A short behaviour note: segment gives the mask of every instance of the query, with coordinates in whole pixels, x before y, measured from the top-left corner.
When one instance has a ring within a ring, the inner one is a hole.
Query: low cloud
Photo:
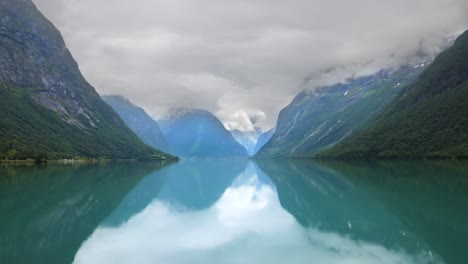
[[[349,1],[327,0],[256,0],[221,1],[215,0],[137,0],[133,1],[73,0],[34,0],[38,7],[59,28],[85,76],[101,94],[121,94],[143,107],[152,115],[161,115],[170,108],[189,107],[205,109],[216,113],[226,125],[236,121],[236,113],[241,112],[256,114],[261,111],[266,117],[258,125],[265,129],[274,125],[279,111],[301,90],[340,81],[354,75],[370,74],[382,68],[394,67],[400,64],[417,61],[420,56],[431,56],[439,52],[445,38],[461,32],[468,27],[468,5],[466,0],[355,0]]]

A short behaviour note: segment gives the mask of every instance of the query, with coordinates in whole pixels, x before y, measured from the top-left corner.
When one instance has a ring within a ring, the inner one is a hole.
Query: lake
[[[253,161],[243,160],[184,160],[170,164],[143,162],[119,162],[99,164],[81,164],[29,166],[0,166],[0,263],[113,263],[204,263],[397,263],[467,263],[468,253],[468,164],[459,162],[353,162],[266,160]]]

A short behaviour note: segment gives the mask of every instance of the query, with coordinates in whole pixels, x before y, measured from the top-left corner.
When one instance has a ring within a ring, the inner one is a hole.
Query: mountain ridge
[[[257,143],[258,139],[261,134],[261,130],[257,129],[252,131],[243,132],[237,129],[233,130],[230,130],[230,132],[236,141],[240,144],[246,149],[249,156],[253,156]]]
[[[232,135],[216,117],[211,113],[207,111],[198,109],[193,109],[180,114],[171,116],[172,119],[163,119],[158,121],[162,131],[165,136],[169,146],[175,155],[185,158],[196,157],[248,157],[246,149],[235,140]]]
[[[417,80],[403,90],[372,124],[358,134],[348,139],[331,149],[319,154],[318,158],[344,158],[417,159],[429,158],[434,159],[464,159],[468,157],[468,108],[466,101],[468,97],[468,30],[455,41],[454,45],[439,55],[434,61],[420,76]]]
[[[346,82],[302,92],[297,95],[290,104],[281,111],[279,115],[275,132],[271,138],[254,157],[259,158],[310,158],[324,149],[328,148],[364,127],[368,121],[373,119],[401,90],[405,86],[415,79],[427,65],[426,61],[424,64],[402,66],[394,70],[382,70],[373,75],[350,79]]]
[[[0,106],[3,116],[0,122],[0,160],[34,159],[39,160],[70,158],[100,158],[123,159],[133,158],[152,159],[163,159],[171,157],[144,144],[124,123],[111,107],[104,103],[94,88],[85,80],[59,32],[54,26],[36,7],[31,0],[2,0],[0,4]]]
[[[170,149],[164,136],[157,122],[147,114],[145,110],[134,104],[129,100],[122,96],[118,95],[108,95],[100,97],[116,111],[128,127],[147,145],[170,154]]]

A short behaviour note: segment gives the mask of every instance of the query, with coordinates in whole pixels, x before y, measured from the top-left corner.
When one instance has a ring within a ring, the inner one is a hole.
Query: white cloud
[[[253,131],[257,128],[262,126],[266,118],[264,111],[254,110],[247,111],[241,110],[235,111],[235,109],[231,109],[227,106],[226,110],[222,110],[217,113],[217,115],[220,119],[225,121],[225,125],[228,130],[238,130],[244,132]]]
[[[152,114],[158,114],[170,108],[185,107],[199,107],[219,114],[225,124],[230,123],[229,117],[239,111],[249,112],[260,111],[267,115],[262,125],[265,129],[274,124],[278,113],[299,90],[342,80],[354,74],[371,73],[383,67],[391,67],[408,61],[418,53],[434,54],[438,51],[443,37],[468,28],[468,6],[466,0],[353,0],[349,1],[329,0],[255,0],[220,1],[216,0],[137,0],[133,1],[117,0],[112,1],[96,0],[34,0],[40,9],[58,26],[87,79],[103,94],[122,94],[146,109]]]

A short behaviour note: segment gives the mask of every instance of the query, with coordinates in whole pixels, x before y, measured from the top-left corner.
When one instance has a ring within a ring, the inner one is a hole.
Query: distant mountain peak
[[[197,109],[182,109],[173,110],[172,112],[158,121],[170,147],[178,157],[222,157],[229,156],[246,157],[247,153],[243,146],[238,143],[215,115],[205,110]]]
[[[212,116],[214,115],[210,112],[206,110],[193,108],[177,108],[169,110],[167,114],[160,118],[160,120],[172,120],[180,118],[185,116],[196,115]]]
[[[261,129],[257,128],[259,129],[244,132],[237,129],[233,130],[230,131],[236,141],[243,146],[247,151],[249,155],[253,155],[259,138],[262,133],[261,134]]]
[[[116,111],[128,127],[146,144],[152,147],[166,152],[170,152],[170,149],[162,132],[157,122],[148,115],[145,110],[135,105],[131,101],[120,95],[108,95],[101,98]]]

